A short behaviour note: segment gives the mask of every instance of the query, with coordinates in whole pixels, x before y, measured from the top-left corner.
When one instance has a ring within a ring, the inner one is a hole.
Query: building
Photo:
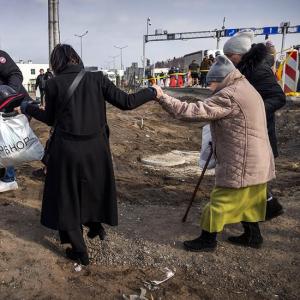
[[[49,67],[49,64],[33,64],[32,61],[25,62],[21,60],[17,63],[17,65],[20,69],[23,75],[23,85],[28,92],[33,92],[35,91],[35,87],[36,79],[39,74],[40,69],[44,69],[45,73]]]
[[[158,77],[163,73],[165,75],[167,75],[169,71],[169,68],[155,68],[153,69],[152,70],[151,76],[152,75],[154,77]]]
[[[126,70],[124,74],[124,78],[126,82],[130,82],[134,77],[135,81],[140,81],[143,77],[143,68],[139,67],[138,68],[138,63],[134,62],[131,66],[126,68]]]

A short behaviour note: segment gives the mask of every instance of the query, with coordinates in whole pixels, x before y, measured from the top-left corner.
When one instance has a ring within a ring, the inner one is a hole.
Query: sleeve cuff
[[[149,91],[150,89],[154,95],[154,99],[155,98],[157,97],[157,93],[156,89],[152,87],[148,87]]]
[[[21,106],[20,104],[21,110],[21,112],[24,114],[26,114],[26,111],[28,104],[29,106],[29,102],[27,101],[22,101]]]

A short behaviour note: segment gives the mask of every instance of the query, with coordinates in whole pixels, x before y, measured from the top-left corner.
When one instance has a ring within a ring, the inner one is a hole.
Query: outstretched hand
[[[152,88],[154,88],[156,90],[157,94],[156,99],[158,99],[163,96],[164,93],[160,86],[156,85],[153,85]]]

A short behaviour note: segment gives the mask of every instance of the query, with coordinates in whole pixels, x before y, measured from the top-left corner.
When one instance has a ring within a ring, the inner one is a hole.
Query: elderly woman
[[[21,111],[51,126],[56,125],[50,148],[50,157],[47,167],[41,215],[41,222],[44,226],[59,231],[62,243],[70,243],[73,247],[65,249],[68,258],[76,260],[85,265],[89,264],[89,257],[82,233],[82,224],[89,227],[88,237],[92,238],[99,236],[102,240],[105,235],[101,222],[115,227],[118,223],[115,181],[109,144],[109,131],[106,116],[106,101],[123,110],[131,110],[155,98],[157,92],[152,88],[144,89],[134,94],[127,94],[119,89],[101,72],[83,72],[84,67],[80,57],[70,45],[58,44],[51,54],[50,63],[56,76],[48,81],[45,90],[45,111],[27,102],[22,104]],[[73,84],[73,95],[70,97],[70,88]],[[77,82],[78,87],[74,90],[74,86]]]
[[[229,59],[224,56],[218,56],[215,63],[207,74],[207,83],[214,94],[203,102],[191,103],[182,102],[163,93],[159,87],[155,86],[160,105],[175,118],[194,121],[209,121],[211,127],[214,152],[216,160],[216,184],[210,196],[210,203],[205,207],[201,220],[202,231],[200,236],[193,240],[184,242],[185,249],[192,251],[211,251],[215,249],[217,244],[217,233],[221,232],[226,224],[242,222],[244,233],[239,236],[229,237],[229,241],[235,244],[256,248],[260,247],[263,242],[259,227],[259,222],[265,220],[266,206],[266,183],[275,177],[274,160],[268,136],[264,104],[260,95],[240,72],[234,66]]]

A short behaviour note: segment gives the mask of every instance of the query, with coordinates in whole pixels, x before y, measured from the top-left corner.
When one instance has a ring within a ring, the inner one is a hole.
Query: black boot
[[[263,242],[263,239],[261,235],[258,222],[242,222],[242,224],[244,228],[244,233],[241,235],[236,237],[232,236],[228,238],[229,242],[233,243],[234,244],[249,247],[256,248],[260,248]]]
[[[184,243],[183,243],[186,250],[195,252],[206,251],[212,251],[216,248],[217,244],[217,240],[216,239],[217,233],[212,233],[202,230],[202,231],[201,235],[197,238],[193,240],[189,241],[184,241]]]
[[[75,251],[71,248],[67,248],[66,250],[66,254],[67,258],[68,258],[77,262],[83,265],[89,265],[89,260],[88,253],[86,252],[77,252]]]
[[[106,234],[105,230],[101,224],[97,223],[91,223],[86,226],[89,226],[89,230],[87,234],[88,237],[92,239],[96,237],[97,236],[99,236],[100,240],[104,240],[106,236]]]
[[[265,219],[268,220],[270,220],[277,217],[282,214],[283,214],[283,209],[282,205],[278,202],[277,198],[272,198],[272,199],[267,201],[266,211],[266,215]]]

